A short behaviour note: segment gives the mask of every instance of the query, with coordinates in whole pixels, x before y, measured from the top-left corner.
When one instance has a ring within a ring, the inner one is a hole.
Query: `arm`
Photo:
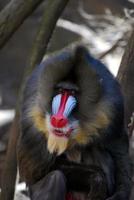
[[[46,175],[49,171],[50,166],[52,166],[55,160],[55,155],[50,154],[47,150],[46,140],[43,134],[37,131],[30,122],[29,123],[28,120],[26,122],[22,123],[22,133],[21,133],[17,147],[17,153],[19,169],[20,175],[22,180],[26,182],[29,186],[29,184],[33,184],[40,180],[42,177]]]
[[[130,159],[128,153],[128,138],[126,132],[125,132],[121,135],[112,139],[110,145],[109,143],[108,149],[113,158],[115,165],[115,175],[116,183],[115,194],[111,197],[106,200],[129,200],[129,198],[131,187],[131,174]]]
[[[91,198],[92,196],[97,198],[97,196],[100,200],[103,199],[106,194],[106,180],[103,172],[99,167],[92,165],[85,165],[72,162],[62,158],[58,158],[55,163],[54,168],[61,170],[65,176],[67,181],[67,189],[70,190],[78,191],[83,192],[87,192]],[[97,187],[97,191],[96,194],[94,194],[96,190]]]

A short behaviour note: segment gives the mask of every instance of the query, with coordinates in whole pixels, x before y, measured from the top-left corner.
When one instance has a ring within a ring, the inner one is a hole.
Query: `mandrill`
[[[65,178],[66,191],[64,195],[66,200],[69,193],[72,199],[81,200],[129,200],[130,188],[131,183],[130,174],[130,163],[128,153],[128,139],[126,131],[124,127],[124,114],[123,99],[118,82],[104,65],[98,60],[92,57],[84,46],[76,46],[72,48],[67,48],[46,58],[33,72],[31,76],[27,80],[23,95],[21,111],[21,134],[19,140],[17,152],[20,176],[27,184],[30,190],[34,184],[38,183],[41,179],[46,177],[51,173],[55,171],[61,172]],[[56,200],[53,196],[50,200]]]

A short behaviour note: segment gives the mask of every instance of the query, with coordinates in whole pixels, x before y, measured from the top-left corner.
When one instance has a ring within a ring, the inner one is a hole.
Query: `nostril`
[[[62,128],[62,127],[66,126],[66,125],[68,122],[67,118],[63,117],[65,116],[59,115],[61,116],[57,115],[52,115],[51,118],[51,123],[54,127],[58,128]]]

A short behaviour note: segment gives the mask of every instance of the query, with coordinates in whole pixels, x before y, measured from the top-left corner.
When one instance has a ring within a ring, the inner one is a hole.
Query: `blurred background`
[[[86,44],[92,54],[106,64],[111,71],[116,76],[125,47],[133,27],[134,27],[134,0],[74,0],[69,2],[60,19],[58,20],[57,25],[49,45],[48,51],[51,52],[62,48],[70,44],[78,42],[82,42]],[[1,177],[4,164],[8,140],[8,130],[13,119],[19,90],[22,80],[24,72],[28,62],[35,36],[37,30],[40,22],[45,3],[45,0],[37,9],[22,25],[0,52],[0,186],[1,184]],[[134,143],[132,134],[130,144],[131,142],[130,154],[133,160]],[[10,0],[0,0],[0,9],[1,11]],[[16,199],[26,199],[27,197],[19,193]],[[133,190],[131,200],[134,199]]]

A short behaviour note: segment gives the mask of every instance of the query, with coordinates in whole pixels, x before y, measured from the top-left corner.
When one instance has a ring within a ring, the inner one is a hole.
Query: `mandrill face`
[[[32,100],[36,103],[33,110],[33,103],[31,106],[30,116],[33,120],[33,123],[39,131],[39,132],[43,133],[47,142],[47,148],[50,153],[56,153],[59,155],[71,148],[75,145],[79,146],[86,145],[90,142],[97,136],[97,137],[101,134],[103,134],[103,130],[107,128],[111,119],[110,113],[112,113],[109,103],[103,95],[103,81],[102,79],[93,68],[92,63],[90,63],[87,57],[80,52],[76,52],[76,55],[70,54],[70,52],[66,51],[61,54],[63,55],[57,56],[57,55],[50,59],[49,58],[42,64],[41,69],[40,75],[38,79],[36,99]]]
[[[61,83],[55,95],[52,99],[51,106],[51,114],[47,114],[47,120],[48,138],[48,149],[51,153],[56,152],[59,154],[63,153],[68,147],[71,140],[72,142],[79,130],[79,122],[74,116],[75,111],[78,105],[77,104],[77,96],[76,98],[77,92],[77,87],[70,83]],[[65,88],[66,84],[67,85],[69,86]]]

